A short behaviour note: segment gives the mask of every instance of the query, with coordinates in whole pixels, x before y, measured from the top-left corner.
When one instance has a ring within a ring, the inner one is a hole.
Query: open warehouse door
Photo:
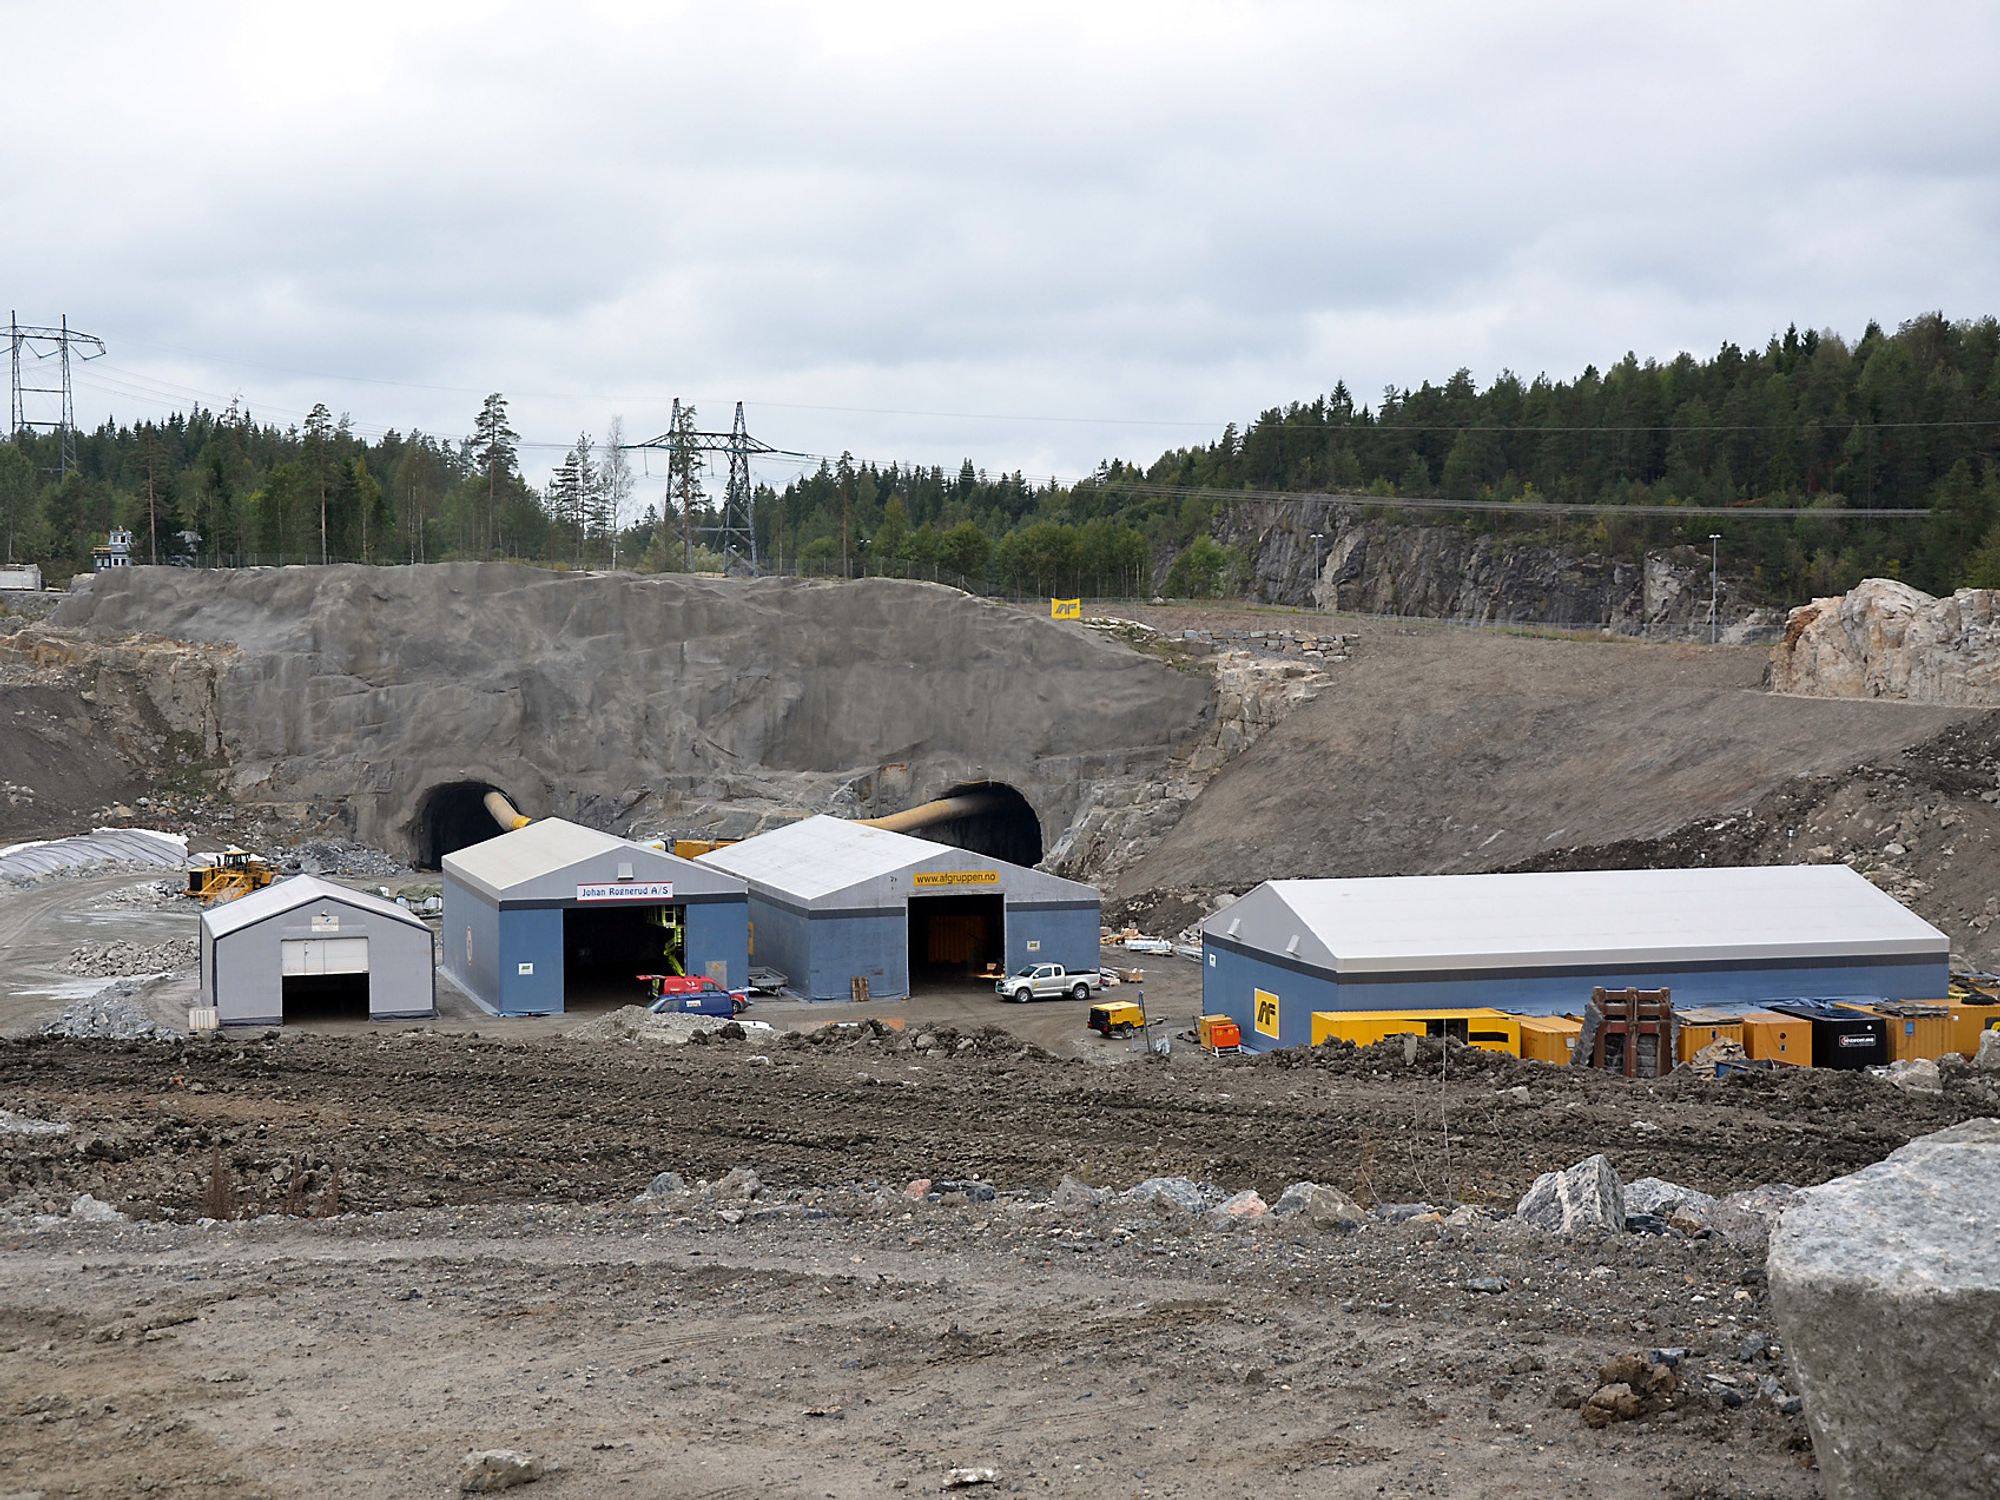
[[[366,1020],[370,1014],[370,946],[367,936],[284,939],[280,955],[282,1020],[289,1022],[347,1019]]]
[[[642,1003],[651,997],[648,985],[637,976],[660,974],[684,975],[687,961],[685,907],[669,903],[637,903],[620,901],[579,905],[563,912],[564,976],[564,1004],[566,1009]]]
[[[982,975],[996,975],[1005,971],[1005,898],[997,891],[989,893],[967,894],[912,895],[908,901],[909,975],[912,990],[926,986],[959,985],[978,981]]]

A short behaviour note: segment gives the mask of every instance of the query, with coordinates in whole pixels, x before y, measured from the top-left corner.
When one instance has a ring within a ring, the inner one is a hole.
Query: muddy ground
[[[466,1450],[516,1446],[562,1465],[534,1494],[859,1495],[939,1489],[951,1465],[995,1465],[1003,1493],[1153,1494],[1814,1496],[1802,1422],[1756,1400],[1730,1410],[1706,1376],[1781,1382],[1757,1256],[1719,1241],[1636,1235],[1564,1243],[1501,1217],[1534,1172],[1604,1149],[1628,1178],[1651,1173],[1715,1192],[1774,1179],[1809,1183],[1875,1159],[1906,1138],[1993,1106],[1958,1075],[1942,1098],[1910,1097],[1862,1075],[1786,1074],[1735,1083],[1636,1084],[1478,1054],[1327,1049],[1312,1062],[1181,1060],[1110,1069],[1050,1058],[1005,1032],[939,1033],[946,1055],[919,1054],[910,1035],[867,1028],[762,1046],[727,1041],[681,1047],[401,1033],[171,1043],[0,1042],[0,1102],[67,1135],[0,1135],[8,1216],[0,1244],[0,1494],[447,1495]],[[1353,1235],[1274,1224],[1232,1231],[1130,1203],[1066,1211],[1040,1201],[1066,1172],[1118,1187],[1167,1171],[1272,1195],[1298,1177],[1336,1183],[1369,1201],[1498,1204],[1468,1225],[1372,1222]],[[1682,1395],[1650,1419],[1591,1431],[1573,1407],[1607,1359],[1656,1346],[1688,1348]],[[656,1171],[712,1178],[752,1165],[782,1208],[728,1217],[695,1198],[631,1205]],[[900,1189],[915,1176],[990,1181],[995,1203],[908,1203]],[[85,1191],[138,1218],[127,1225],[33,1220]]]
[[[1065,1173],[1120,1186],[1157,1174],[1178,1174],[1274,1196],[1295,1179],[1333,1182],[1368,1202],[1513,1203],[1536,1174],[1602,1150],[1628,1179],[1652,1174],[1716,1194],[1769,1181],[1808,1185],[1873,1162],[1910,1138],[1993,1108],[1970,1080],[1941,1096],[1906,1094],[1866,1075],[1784,1070],[1712,1083],[1684,1075],[1643,1083],[1453,1049],[1445,1065],[1333,1048],[1257,1059],[1191,1059],[1113,1068],[1048,1058],[1004,1031],[937,1032],[944,1056],[915,1052],[911,1034],[860,1029],[756,1045],[740,1041],[687,1046],[403,1032],[168,1043],[0,1042],[0,1098],[17,1113],[73,1123],[70,1138],[0,1138],[14,1210],[55,1209],[87,1191],[135,1215],[194,1217],[219,1148],[238,1198],[249,1209],[280,1206],[296,1158],[315,1192],[338,1163],[343,1207],[364,1211],[486,1203],[593,1202],[627,1196],[664,1168],[712,1176],[747,1163],[780,1188],[918,1177],[980,1178],[1005,1188],[1049,1188]]]

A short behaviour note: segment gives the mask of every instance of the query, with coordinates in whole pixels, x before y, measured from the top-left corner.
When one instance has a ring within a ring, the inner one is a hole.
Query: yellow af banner
[[[953,872],[919,872],[912,877],[914,886],[920,888],[999,885],[999,874],[997,869]]]
[[[1050,598],[1050,618],[1055,619],[1071,619],[1080,620],[1080,598],[1066,599]]]
[[[1253,989],[1253,1026],[1256,1033],[1275,1039],[1280,1037],[1281,1002],[1279,995],[1259,989]]]

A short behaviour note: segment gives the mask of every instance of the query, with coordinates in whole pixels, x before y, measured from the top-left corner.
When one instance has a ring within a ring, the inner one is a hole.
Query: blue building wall
[[[812,988],[809,998],[817,1000],[849,1000],[854,976],[867,977],[873,998],[903,998],[909,995],[908,951],[909,939],[906,910],[894,908],[886,910],[815,913],[809,919],[810,972]]]
[[[1047,962],[1059,963],[1071,971],[1090,972],[1100,968],[1100,907],[1094,903],[1086,905],[1062,906],[1007,905],[1005,909],[1005,968],[1011,973],[1029,964]],[[1039,945],[1031,951],[1030,943]]]
[[[803,914],[776,904],[753,892],[748,901],[748,921],[753,930],[750,961],[759,967],[776,969],[784,973],[794,990],[810,999],[809,964],[808,921]]]
[[[818,912],[810,914],[753,893],[750,899],[750,918],[755,928],[755,963],[784,971],[793,991],[812,1001],[849,1000],[854,976],[867,977],[873,998],[901,998],[909,994],[907,917],[901,909]]]
[[[811,1001],[849,1000],[854,976],[866,976],[873,998],[904,998],[910,993],[908,906],[807,913],[753,892],[748,912],[755,929],[755,963],[786,972],[792,989]],[[1093,971],[1099,964],[1099,907],[1091,905],[1035,907],[1008,905],[1005,910],[1004,956],[1009,970],[1034,962],[1057,962],[1076,970]]]
[[[479,894],[447,877],[443,887],[443,911],[440,928],[441,966],[446,974],[486,1010],[500,1010],[498,911]]]
[[[748,976],[749,911],[746,900],[691,901],[685,905],[685,938],[686,966],[690,974],[707,974],[711,962],[720,962],[725,968],[724,985],[729,986],[746,984]]]
[[[1388,1010],[1485,1006],[1529,1015],[1581,1011],[1594,987],[1671,988],[1677,1007],[1708,1005],[1742,1008],[1802,997],[1849,999],[1943,999],[1947,993],[1946,959],[1832,960],[1819,964],[1721,964],[1672,968],[1607,967],[1602,969],[1513,971],[1484,976],[1374,976],[1340,979],[1210,940],[1204,943],[1203,998],[1205,1012],[1228,1014],[1240,1023],[1246,1049],[1309,1045],[1313,1010]],[[1277,1037],[1256,1028],[1256,990],[1276,997]]]
[[[564,1010],[564,939],[562,907],[501,907],[499,919],[499,976],[501,1003],[497,1009],[504,1015],[560,1013]],[[524,965],[532,970],[528,974],[520,972]]]
[[[441,936],[445,971],[483,1007],[499,1015],[558,1014],[564,1011],[564,915],[576,902],[496,907],[474,890],[446,881]],[[726,965],[728,985],[747,981],[748,906],[742,899],[686,902],[685,909],[686,964],[690,973],[706,974],[711,960]]]

